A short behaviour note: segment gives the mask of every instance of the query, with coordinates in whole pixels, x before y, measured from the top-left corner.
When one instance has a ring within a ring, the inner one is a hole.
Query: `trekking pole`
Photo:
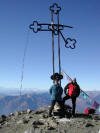
[[[62,71],[71,82],[72,80],[69,76],[68,74],[63,71]],[[87,96],[89,97],[89,95],[81,89],[80,88],[81,92],[82,92]]]

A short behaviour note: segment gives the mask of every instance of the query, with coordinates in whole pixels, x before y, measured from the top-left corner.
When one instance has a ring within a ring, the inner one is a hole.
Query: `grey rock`
[[[15,112],[14,115],[16,117],[22,114],[20,113],[22,112]]]
[[[28,120],[23,120],[23,123],[26,124],[30,121]]]
[[[6,120],[8,118],[4,115],[1,115],[2,120]]]
[[[32,112],[30,109],[27,109],[26,113],[27,111],[27,115],[28,114]]]
[[[92,123],[88,123],[84,126],[87,127],[93,127],[95,125],[90,124]]]
[[[21,120],[17,121],[17,124],[26,124],[30,121],[26,120]]]
[[[56,128],[52,127],[48,127],[48,130],[54,130]]]
[[[44,110],[38,110],[33,113],[35,114],[39,114],[44,113]]]
[[[45,132],[41,132],[43,131],[39,128],[31,128],[24,132],[25,133],[43,133]]]
[[[10,116],[13,116],[14,114],[15,113],[10,113]]]
[[[38,120],[36,121],[35,122],[34,120],[33,125],[44,125],[44,123]]]
[[[30,119],[34,117],[27,115],[25,117],[26,119]]]
[[[48,114],[43,114],[42,117],[44,118],[48,118]]]
[[[5,115],[1,115],[0,119],[0,123],[2,123],[7,120],[7,117]]]
[[[96,116],[92,119],[96,120],[100,120],[100,117]]]
[[[17,124],[23,124],[23,120],[19,120],[18,122],[17,120]]]

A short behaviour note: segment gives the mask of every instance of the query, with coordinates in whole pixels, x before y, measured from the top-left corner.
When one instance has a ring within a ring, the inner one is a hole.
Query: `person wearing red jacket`
[[[64,89],[65,97],[63,99],[63,104],[65,104],[65,101],[71,98],[72,100],[72,115],[74,118],[75,114],[76,103],[76,99],[80,94],[80,86],[77,84],[76,79],[77,78],[74,78],[71,83],[67,84]]]

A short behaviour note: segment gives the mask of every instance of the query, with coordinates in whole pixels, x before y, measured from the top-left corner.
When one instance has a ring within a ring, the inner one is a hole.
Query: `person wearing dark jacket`
[[[52,109],[53,110],[56,103],[57,102],[60,106],[61,110],[63,108],[62,105],[63,105],[62,100],[62,96],[63,90],[61,86],[59,85],[58,80],[54,80],[54,85],[52,85],[50,89],[51,101],[51,106],[49,110],[49,117],[50,117],[52,113]]]
[[[55,75],[51,76],[52,81],[53,79],[53,84],[50,88],[49,93],[50,91],[51,101],[51,106],[49,110],[49,117],[51,117],[52,112],[56,103],[57,102],[60,106],[61,110],[64,110],[62,99],[63,90],[60,84],[59,85],[59,81],[61,78],[58,73],[55,73]]]
[[[80,94],[80,86],[77,84],[76,79],[77,78],[74,78],[71,83],[67,84],[64,89],[65,97],[63,99],[63,103],[64,105],[65,101],[71,98],[72,100],[72,115],[74,118],[75,114],[76,103],[76,99]]]

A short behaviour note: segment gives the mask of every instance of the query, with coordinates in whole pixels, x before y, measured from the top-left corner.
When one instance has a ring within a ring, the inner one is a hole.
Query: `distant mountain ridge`
[[[35,92],[33,93],[29,93],[19,96],[20,95],[14,96],[1,96],[0,99],[0,115],[4,114],[7,115],[13,112],[20,110],[25,110],[29,108],[30,109],[35,110],[41,107],[47,106],[50,105],[50,96],[48,92]],[[85,108],[93,106],[92,105],[94,100],[96,100],[99,104],[100,102],[100,92],[87,92],[88,94],[91,98],[91,102],[90,104],[89,99],[85,99],[87,100],[83,99],[83,98],[80,94],[80,96],[77,100],[77,106],[76,110],[80,112],[84,112]],[[71,100],[69,100],[68,99],[67,104],[70,104],[71,106]]]
[[[0,99],[0,116],[1,114],[5,114],[7,115],[13,112],[20,110],[25,110],[29,108],[29,109],[36,110],[38,108],[43,107],[41,106],[46,106],[50,104],[50,98],[48,93],[40,93],[36,94],[38,93],[35,93],[31,94],[27,94],[20,96],[5,96],[1,98]]]
[[[11,88],[13,89],[10,88],[0,87],[0,96],[6,96],[11,95],[9,96],[13,95],[12,96],[20,95],[20,88]],[[22,88],[21,90],[21,94],[24,95],[28,93],[31,93],[29,94],[34,93],[39,93],[46,92],[46,90],[43,90],[35,88]]]

